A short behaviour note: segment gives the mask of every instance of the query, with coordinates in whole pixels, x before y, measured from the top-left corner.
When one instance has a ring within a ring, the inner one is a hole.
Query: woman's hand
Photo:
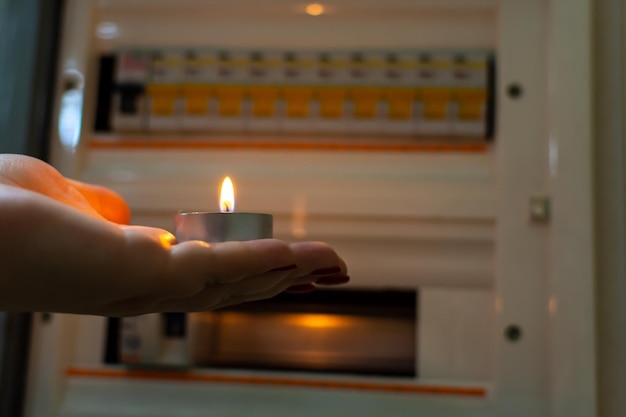
[[[286,243],[275,239],[209,244],[198,241],[176,243],[174,235],[162,229],[122,225],[130,220],[129,210],[122,198],[108,189],[66,179],[50,166],[34,158],[16,155],[0,155],[0,287],[0,310],[60,312],[120,316],[169,311],[201,311],[273,296],[285,290],[306,291],[313,289],[315,284],[332,285],[348,282],[346,266],[332,248],[321,242]]]

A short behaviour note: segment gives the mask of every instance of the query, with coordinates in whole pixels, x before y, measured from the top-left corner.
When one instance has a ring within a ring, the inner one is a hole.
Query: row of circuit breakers
[[[490,51],[478,50],[321,51],[165,50],[127,49],[100,58],[100,78],[96,130],[100,132],[230,132],[234,133],[363,135],[458,138],[490,138],[493,124],[494,57]]]

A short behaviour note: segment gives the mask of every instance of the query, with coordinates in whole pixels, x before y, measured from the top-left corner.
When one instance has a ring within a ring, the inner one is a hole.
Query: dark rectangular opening
[[[190,365],[200,368],[266,370],[413,377],[417,376],[417,344],[418,322],[417,312],[418,290],[323,289],[307,294],[282,294],[270,299],[242,304],[208,312],[190,314],[181,318],[187,333],[176,336],[188,339]],[[105,363],[120,364],[121,331],[124,319],[109,319]],[[173,335],[167,334],[166,315],[160,315],[160,325],[141,330],[143,337],[164,340]],[[159,367],[159,360],[147,362],[143,359],[129,364],[135,367]]]
[[[195,335],[193,356],[198,367],[236,368],[335,373],[348,373],[414,377],[416,373],[417,293],[413,291],[323,290],[307,294],[282,294],[272,299],[238,305],[212,312],[199,314],[194,317]]]

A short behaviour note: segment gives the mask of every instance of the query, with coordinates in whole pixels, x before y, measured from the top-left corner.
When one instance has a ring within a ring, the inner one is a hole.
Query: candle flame
[[[224,213],[233,212],[235,208],[234,187],[231,179],[227,175],[224,179],[222,183],[220,197],[220,212]]]

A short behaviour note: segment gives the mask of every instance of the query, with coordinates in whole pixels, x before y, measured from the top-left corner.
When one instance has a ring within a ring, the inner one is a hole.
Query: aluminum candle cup
[[[210,243],[232,241],[242,241],[267,238],[273,238],[273,218],[270,214],[228,212],[224,213],[212,212],[180,212],[174,217],[175,229],[175,236],[178,242],[198,240]],[[165,313],[163,317],[165,332],[162,341],[160,364],[178,367],[188,367],[194,365],[194,355],[193,351],[196,339],[193,320],[190,321],[185,313]]]
[[[193,240],[200,240],[209,243],[232,241],[242,241],[269,238],[273,238],[273,216],[268,214],[229,212],[224,213],[210,212],[181,212],[175,215],[175,235],[178,242]]]

